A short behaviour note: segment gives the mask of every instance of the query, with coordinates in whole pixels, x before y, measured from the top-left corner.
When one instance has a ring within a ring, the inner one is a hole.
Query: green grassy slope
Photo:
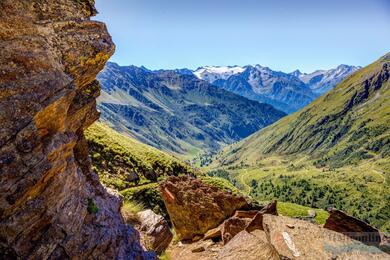
[[[258,159],[264,154],[269,154],[273,153],[287,155],[301,153],[309,154],[313,158],[318,159],[318,164],[336,167],[357,162],[362,159],[366,159],[376,156],[386,157],[390,155],[390,92],[389,81],[390,53],[379,60],[349,77],[329,92],[298,112],[284,118],[270,126],[252,135],[238,144],[230,147],[226,152],[221,163],[233,164],[236,157],[239,162],[246,158],[251,161]]]
[[[204,182],[223,190],[228,190],[234,193],[241,193],[238,189],[227,180],[218,176],[207,176],[170,155],[113,130],[104,123],[96,122],[86,132],[86,137],[89,144],[91,158],[94,170],[98,173],[101,181],[106,185],[119,191],[123,196],[125,201],[123,208],[127,215],[131,215],[145,209],[151,209],[155,212],[162,215],[169,220],[168,215],[158,189],[159,182],[164,179],[167,175],[192,174],[196,175]],[[301,207],[293,204],[279,203],[278,210],[284,215],[295,217],[306,216],[308,208]],[[318,211],[318,215],[315,220],[320,224],[324,223],[324,216],[327,216],[325,212]],[[131,180],[135,174],[139,177],[138,181]]]
[[[265,200],[275,198],[303,205],[324,208],[332,206],[342,209],[385,230],[390,231],[390,85],[389,81],[390,53],[379,60],[350,76],[335,88],[300,111],[284,118],[238,143],[229,146],[214,157],[211,167],[226,170],[230,179],[239,187],[259,200]]]
[[[169,175],[190,174],[194,174],[195,170],[171,155],[144,144],[134,139],[119,133],[102,123],[98,122],[87,129],[85,133],[90,149],[90,154],[94,170],[98,173],[102,182],[107,186],[120,190],[141,184],[146,183],[154,182],[163,177]]]

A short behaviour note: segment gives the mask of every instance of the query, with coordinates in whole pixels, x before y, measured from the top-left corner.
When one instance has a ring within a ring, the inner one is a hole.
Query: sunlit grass
[[[137,214],[138,213],[144,210],[145,210],[145,206],[141,203],[138,203],[134,201],[125,201],[123,204],[121,209],[121,213],[124,219],[127,224],[133,224],[131,225],[138,223],[138,219]]]
[[[329,216],[329,214],[327,211],[320,209],[313,209],[309,207],[299,205],[291,203],[285,202],[278,202],[277,207],[278,214],[285,216],[294,217],[307,217],[309,213],[309,210],[313,210],[316,212],[315,221],[316,223],[321,225],[325,224],[326,220]]]
[[[292,207],[286,208],[293,212],[286,215],[292,216],[301,214],[299,204],[310,207],[314,204],[314,206],[325,210],[329,207],[335,207],[345,211],[384,230],[388,228],[390,220],[389,203],[390,198],[389,173],[385,171],[389,166],[389,160],[385,158],[376,158],[364,161],[357,165],[348,165],[338,169],[316,168],[307,157],[296,158],[283,156],[270,156],[257,161],[255,166],[225,168],[240,186],[242,191],[260,201],[268,201],[274,199],[283,202],[292,202],[297,208]],[[327,212],[319,211],[316,218],[317,223],[323,223],[327,217]],[[313,203],[313,195],[316,199]],[[301,208],[304,212],[307,208]]]

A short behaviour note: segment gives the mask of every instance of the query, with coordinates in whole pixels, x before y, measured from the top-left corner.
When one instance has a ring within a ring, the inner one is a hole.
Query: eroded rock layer
[[[126,258],[130,259],[145,256],[139,244],[139,239],[136,231],[124,225],[119,212],[121,201],[119,197],[101,186],[97,177],[91,170],[83,130],[98,118],[99,114],[95,107],[95,99],[99,94],[99,84],[94,78],[114,51],[114,46],[104,24],[89,19],[95,12],[92,0],[0,0],[0,255],[6,258],[52,259],[57,258]]]

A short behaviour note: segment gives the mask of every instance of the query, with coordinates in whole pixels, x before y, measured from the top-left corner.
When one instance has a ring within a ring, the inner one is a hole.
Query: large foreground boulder
[[[306,221],[286,217],[270,215],[267,214],[263,216],[263,227],[271,244],[276,248],[280,256],[289,259],[390,259],[389,255],[372,246],[368,246],[362,243],[352,239],[344,235],[321,227]]]
[[[233,215],[235,211],[247,205],[245,198],[241,196],[230,194],[219,189],[206,184],[195,178],[185,176],[180,177],[171,177],[166,181],[160,185],[161,193],[170,217],[180,240],[188,240],[192,239],[196,236],[202,236],[209,230],[216,227],[226,219]]]
[[[329,210],[330,215],[323,227],[343,234],[351,238],[359,241],[369,245],[379,246],[381,242],[381,235],[379,230],[362,221],[347,214],[346,213],[336,209]]]
[[[173,235],[169,228],[169,226],[167,222],[162,216],[155,214],[152,210],[148,209],[137,214],[137,217],[140,223],[141,240],[146,249],[154,251],[159,254],[160,254],[167,248],[171,241],[173,237]]]

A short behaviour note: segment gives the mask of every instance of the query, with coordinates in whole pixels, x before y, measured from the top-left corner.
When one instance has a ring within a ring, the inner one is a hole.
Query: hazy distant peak
[[[305,73],[303,73],[298,69],[290,73],[289,74],[291,75],[299,78],[300,76],[304,74]]]
[[[342,64],[335,68],[327,70],[318,70],[308,74],[303,74],[298,77],[306,84],[316,93],[320,94],[324,93],[328,91],[348,76],[362,68],[359,66],[354,66]]]
[[[270,70],[270,68],[266,66],[263,66],[259,64],[257,64],[254,66],[256,69],[263,70]]]

